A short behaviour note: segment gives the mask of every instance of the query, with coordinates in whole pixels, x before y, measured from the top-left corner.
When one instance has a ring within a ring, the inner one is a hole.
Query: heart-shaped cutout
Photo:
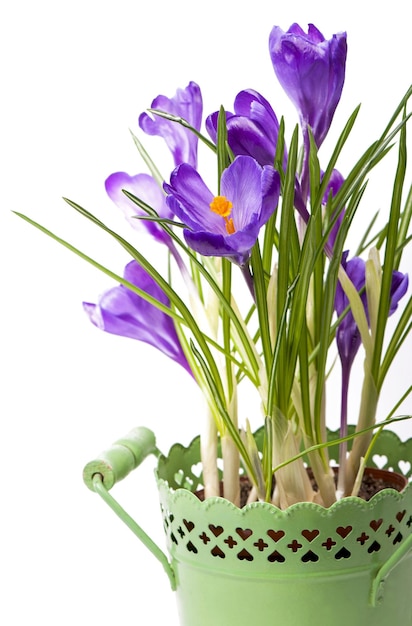
[[[371,553],[379,551],[381,548],[381,546],[375,539],[368,549],[368,553],[371,554]]]
[[[267,531],[267,535],[275,542],[279,541],[279,540],[285,536],[285,532],[282,530],[277,531],[271,529]]]
[[[237,534],[244,540],[245,540],[250,536],[254,533],[253,532],[251,529],[243,529],[238,527],[236,530]]]
[[[196,554],[198,553],[198,551],[194,544],[190,541],[189,541],[187,545],[187,549],[192,552]]]
[[[336,532],[344,539],[349,535],[352,530],[352,526],[348,525],[350,526],[343,527],[341,526],[336,529]]]
[[[394,545],[401,542],[403,538],[402,534],[399,532],[398,532],[393,541],[393,545]]]
[[[216,537],[217,537],[222,534],[224,530],[223,527],[219,526],[216,526],[212,524],[209,524],[209,528],[214,535]]]
[[[381,518],[377,520],[372,520],[370,523],[370,527],[376,532],[380,527],[382,525],[383,519]]]
[[[385,455],[374,454],[376,455],[373,455],[372,459],[377,468],[381,469],[385,468],[388,462],[388,457]]]
[[[320,559],[319,558],[315,553],[310,550],[300,559],[304,562],[316,562]]]
[[[197,463],[192,465],[191,470],[192,475],[198,478],[201,476],[203,469],[202,464],[200,461]]]
[[[351,554],[347,548],[343,547],[335,554],[335,559],[339,560],[340,559],[348,559],[351,555]]]
[[[308,540],[306,541],[312,542],[319,534],[319,530],[316,529],[312,530],[304,529],[301,533],[304,538]]]
[[[215,546],[211,551],[211,553],[214,557],[225,558],[225,555],[223,551],[217,546]]]
[[[242,560],[253,561],[253,557],[246,549],[242,549],[241,552],[239,552],[237,556],[239,560]]]
[[[185,526],[189,533],[190,532],[194,529],[195,526],[194,523],[185,519],[183,519],[183,522]]]
[[[285,557],[282,555],[276,550],[268,556],[268,561],[271,562],[285,562]]]
[[[403,519],[406,513],[406,510],[402,510],[404,511],[401,511],[396,514],[396,519],[398,520],[399,524]]]
[[[383,431],[377,441],[374,447],[375,454],[372,457],[375,462],[377,457],[380,465],[376,464],[379,468],[384,455],[388,454],[388,450],[390,450],[388,463],[395,468],[399,465],[399,471],[402,471],[407,468],[409,463],[409,473],[405,474],[409,477],[412,472],[412,438],[410,438],[404,442],[393,432],[387,431]]]
[[[342,547],[335,555],[335,559],[339,560],[343,558],[344,559],[346,559],[350,557],[351,556],[351,552],[345,547]]]
[[[412,468],[412,466],[411,462],[407,461],[400,460],[398,464],[398,466],[401,472],[404,476],[408,476]]]

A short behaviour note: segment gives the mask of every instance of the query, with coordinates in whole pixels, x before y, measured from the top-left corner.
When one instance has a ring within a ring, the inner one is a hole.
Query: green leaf
[[[397,252],[398,240],[398,233],[401,211],[402,195],[406,172],[406,127],[403,125],[400,132],[400,137],[397,169],[394,184],[385,245],[385,253],[378,313],[377,317],[376,330],[374,337],[374,344],[373,359],[371,365],[371,374],[377,385],[380,377],[380,365],[384,342],[385,332],[389,313],[391,298],[392,276],[395,268],[400,259],[400,253]],[[403,119],[406,120],[406,112]]]
[[[208,385],[226,429],[232,438],[239,452],[240,453],[254,483],[257,484],[257,478],[256,473],[245,446],[241,438],[240,433],[230,417],[225,404],[224,397],[220,388],[216,384],[216,380],[214,374],[209,368],[207,363],[192,341],[191,345],[191,349],[198,360],[206,379]]]
[[[148,167],[151,174],[154,179],[158,184],[161,189],[163,189],[163,180],[164,180],[157,167],[151,158],[141,142],[134,133],[130,130],[134,143],[138,150],[141,157]]]
[[[216,146],[207,138],[198,131],[183,118],[178,116],[176,116],[161,110],[153,108],[149,108],[148,111],[162,118],[176,123],[181,125],[189,130],[194,134],[209,148],[214,152],[216,152]]]

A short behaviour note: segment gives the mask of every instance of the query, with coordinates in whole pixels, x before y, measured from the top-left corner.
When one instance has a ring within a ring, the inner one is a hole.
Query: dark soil
[[[364,476],[358,496],[359,497],[367,501],[371,499],[374,495],[383,489],[388,488],[396,489],[397,491],[401,491],[398,488],[398,484],[394,484],[393,481],[386,480],[386,479],[369,474],[365,474]]]
[[[366,501],[370,500],[374,495],[383,489],[390,488],[400,491],[405,485],[400,475],[387,471],[366,469],[364,473],[360,489],[357,495],[360,498]],[[314,491],[318,491],[318,489],[311,470],[310,467],[307,471],[311,479]],[[335,469],[335,483],[337,486],[338,470]]]
[[[370,500],[374,495],[383,489],[390,488],[400,491],[405,485],[403,479],[400,475],[385,471],[379,470],[366,470],[364,474],[358,497],[366,501]],[[240,477],[240,496],[241,508],[246,505],[249,494],[252,488],[252,484],[247,477]],[[319,491],[310,468],[308,468],[308,474],[311,480],[314,491]],[[196,493],[200,500],[204,501],[204,491],[199,489]],[[220,484],[220,494],[223,498],[223,483]],[[338,473],[335,469],[335,483],[337,484]],[[272,486],[275,487],[275,479]]]

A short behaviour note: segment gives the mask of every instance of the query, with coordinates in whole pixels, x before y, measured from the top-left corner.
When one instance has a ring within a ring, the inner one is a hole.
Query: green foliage
[[[324,502],[328,503],[328,444],[326,440],[325,392],[336,330],[349,308],[337,320],[334,303],[338,281],[342,285],[361,334],[365,359],[365,379],[356,430],[338,441],[355,439],[351,454],[352,485],[362,457],[369,454],[373,432],[402,416],[375,425],[376,406],[383,383],[400,349],[412,329],[412,298],[405,304],[390,337],[387,333],[392,273],[401,266],[402,256],[411,239],[409,232],[412,214],[412,192],[406,181],[407,126],[410,116],[405,109],[412,92],[409,88],[381,135],[360,157],[335,196],[324,197],[330,178],[352,134],[360,107],[351,115],[338,140],[322,176],[316,143],[311,136],[308,162],[310,183],[309,216],[305,223],[296,210],[295,184],[299,163],[299,128],[294,128],[288,147],[287,168],[282,165],[286,136],[285,124],[281,119],[275,162],[281,181],[281,201],[262,231],[252,251],[249,263],[241,269],[250,292],[247,313],[243,313],[234,293],[236,267],[227,259],[202,258],[187,246],[181,234],[182,223],[161,218],[152,207],[126,190],[127,197],[146,213],[141,219],[154,220],[164,229],[186,261],[188,292],[182,296],[176,287],[172,267],[166,277],[134,246],[76,203],[66,199],[71,207],[126,250],[158,284],[170,300],[169,308],[25,215],[18,215],[107,275],[172,317],[195,377],[206,397],[211,414],[221,434],[232,438],[260,498],[272,499],[272,483],[274,471],[286,491],[293,488],[297,499],[305,499],[307,486],[296,488],[297,462],[303,467],[302,456],[309,454]],[[378,214],[374,215],[360,239],[357,254],[376,246],[369,258],[367,287],[370,325],[359,293],[341,267],[341,259],[354,218],[360,206],[371,172],[392,150],[394,142],[398,142],[398,156],[391,203],[385,224],[377,229]],[[257,398],[263,408],[264,439],[263,452],[259,455],[248,424],[243,432],[237,422],[237,388],[246,378],[257,391]],[[218,191],[222,174],[234,158],[228,145],[225,112],[222,107],[218,120],[218,136],[216,146],[182,119],[160,111],[151,112],[190,129],[216,155]],[[133,135],[136,146],[155,179],[162,185],[162,177],[138,139]],[[343,218],[332,250],[328,242],[333,228],[342,214]],[[382,267],[378,265],[379,253],[383,253]]]

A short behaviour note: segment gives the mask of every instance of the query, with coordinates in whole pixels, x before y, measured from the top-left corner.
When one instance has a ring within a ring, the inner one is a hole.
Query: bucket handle
[[[87,487],[98,494],[160,562],[169,578],[172,590],[176,589],[175,575],[167,556],[111,495],[109,491],[115,484],[124,478],[134,469],[138,467],[150,453],[157,457],[161,454],[156,445],[155,436],[152,431],[144,427],[136,427],[125,436],[113,443],[110,447],[99,454],[97,458],[86,465],[83,471],[83,479]]]
[[[386,578],[391,572],[412,548],[412,535],[410,535],[391,556],[380,568],[372,582],[371,595],[370,601],[372,606],[375,607],[383,600],[383,590]]]

